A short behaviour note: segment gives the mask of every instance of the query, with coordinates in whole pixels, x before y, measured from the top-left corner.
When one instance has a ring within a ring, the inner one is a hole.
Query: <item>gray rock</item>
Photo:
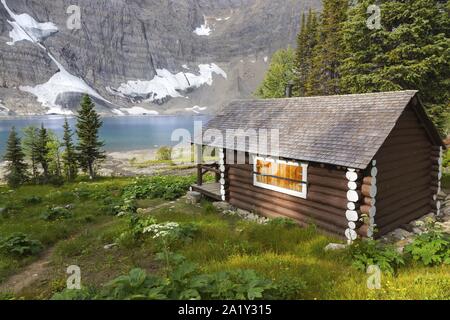
[[[447,198],[447,194],[445,193],[441,190],[437,195],[437,199],[443,201],[441,200],[445,200]]]
[[[199,192],[193,191],[189,191],[186,196],[186,199],[187,203],[194,204],[198,204],[200,201],[202,196]]]
[[[329,243],[324,249],[326,251],[331,251],[342,250],[346,248],[348,246],[344,244],[333,243]]]
[[[117,243],[114,243],[106,245],[103,247],[105,250],[108,250],[118,246],[118,245]]]
[[[412,233],[400,228],[397,229],[393,231],[388,235],[392,236],[395,239],[399,240],[403,240],[411,236],[412,234]]]
[[[223,211],[228,211],[233,209],[232,205],[227,202],[213,202],[213,206],[218,210]]]
[[[6,208],[0,207],[0,214],[1,214],[6,211]]]

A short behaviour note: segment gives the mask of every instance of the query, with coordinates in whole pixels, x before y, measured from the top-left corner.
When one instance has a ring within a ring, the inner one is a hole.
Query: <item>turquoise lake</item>
[[[105,151],[125,151],[151,149],[165,145],[176,145],[178,142],[171,141],[172,132],[177,129],[185,129],[193,134],[194,121],[206,121],[210,118],[206,116],[129,116],[125,117],[103,117],[103,126],[100,132],[101,139],[105,141]],[[58,116],[49,116],[37,117],[27,118],[0,120],[0,156],[3,156],[9,132],[12,126],[15,126],[18,131],[30,125],[39,126],[43,123],[45,127],[52,130],[60,137],[62,137],[63,129],[64,117]],[[69,118],[68,121],[74,130],[76,118]]]

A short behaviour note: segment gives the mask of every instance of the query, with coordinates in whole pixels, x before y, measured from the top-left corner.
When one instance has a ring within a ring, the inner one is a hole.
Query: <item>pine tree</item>
[[[48,156],[49,172],[52,178],[62,178],[61,159],[61,143],[57,135],[53,131],[47,130],[48,136],[47,146],[48,150]],[[57,179],[53,179],[53,181],[57,181]]]
[[[286,86],[295,79],[294,73],[295,65],[295,52],[291,47],[279,50],[272,55],[272,59],[264,80],[262,84],[257,91],[256,95],[262,98],[281,98],[286,96]]]
[[[22,150],[21,145],[21,140],[18,135],[14,127],[12,127],[7,143],[7,147],[5,157],[4,155],[4,160],[8,162],[7,167],[7,172],[6,177],[8,184],[12,187],[16,187],[26,182],[27,178],[27,165],[25,162],[25,155]]]
[[[297,88],[296,93],[300,96],[305,96],[307,91],[307,81],[311,74],[313,53],[317,44],[317,34],[319,21],[316,13],[310,9],[307,19],[303,13],[302,22],[302,26],[297,38],[296,60],[295,62],[296,66],[295,75],[297,79]]]
[[[331,95],[340,93],[340,79],[339,68],[343,58],[342,45],[342,35],[341,28],[346,19],[348,6],[348,0],[325,0],[323,3],[323,10],[321,18],[321,22],[318,33],[316,37],[317,44],[313,49],[312,67],[306,85],[306,95]]]
[[[407,89],[419,90],[421,98],[437,126],[443,131],[445,120],[445,116],[450,110],[450,19],[448,13],[449,4],[445,5],[442,1],[434,0],[399,0],[381,1],[381,29],[369,29],[366,25],[368,16],[367,9],[373,1],[361,0],[358,5],[351,9],[343,29],[343,41],[346,57],[340,69],[342,75],[341,86],[345,93],[358,93],[388,91]]]
[[[73,138],[73,134],[66,117],[63,127],[64,130],[63,143],[64,152],[62,156],[64,172],[67,180],[70,181],[74,180],[76,178],[78,170],[76,153],[75,151],[75,147],[72,140]]]
[[[78,156],[81,168],[88,172],[91,179],[95,179],[95,166],[98,162],[106,158],[105,153],[102,149],[104,142],[99,140],[99,129],[101,128],[102,124],[100,117],[95,110],[95,105],[89,96],[85,95],[82,100],[81,104],[81,108],[77,117],[76,131],[79,142],[77,146]]]
[[[38,156],[38,145],[39,129],[33,126],[29,126],[23,129],[22,148],[26,158],[30,161],[31,165],[32,174],[32,178],[36,181],[39,175],[37,168],[38,162],[37,158]]]
[[[38,133],[37,149],[36,151],[37,153],[37,157],[36,159],[41,166],[43,171],[43,174],[45,182],[47,182],[49,177],[49,148],[48,146],[49,138],[47,130],[44,126],[42,123]]]

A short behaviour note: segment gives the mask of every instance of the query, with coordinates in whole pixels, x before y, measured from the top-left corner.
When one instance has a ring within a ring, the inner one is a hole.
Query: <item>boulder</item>
[[[186,199],[187,203],[194,204],[198,204],[200,202],[201,198],[202,197],[200,193],[195,191],[189,191],[186,196]]]
[[[400,228],[398,228],[391,232],[389,235],[398,240],[403,240],[411,236],[412,234],[412,233]]]

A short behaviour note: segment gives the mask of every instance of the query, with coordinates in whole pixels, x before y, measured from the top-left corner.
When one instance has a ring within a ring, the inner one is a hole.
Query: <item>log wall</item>
[[[372,207],[376,207],[375,223],[377,232],[374,236],[380,236],[428,213],[432,210],[431,202],[433,195],[432,189],[433,181],[437,181],[437,177],[433,176],[435,171],[433,167],[438,163],[434,157],[432,144],[413,109],[407,108],[391,133],[374,158],[377,170],[376,183],[374,183],[369,170],[366,171],[361,190],[363,197],[361,208],[361,213],[368,214]],[[376,188],[375,204],[369,193],[374,184]]]
[[[308,186],[307,199],[305,199],[258,187],[253,185],[253,164],[232,164],[226,163],[226,199],[234,206],[268,217],[288,217],[293,219],[303,226],[314,224],[321,229],[329,233],[343,237],[345,231],[348,227],[348,221],[346,217],[348,184],[345,169],[326,168],[316,164],[308,164]]]

